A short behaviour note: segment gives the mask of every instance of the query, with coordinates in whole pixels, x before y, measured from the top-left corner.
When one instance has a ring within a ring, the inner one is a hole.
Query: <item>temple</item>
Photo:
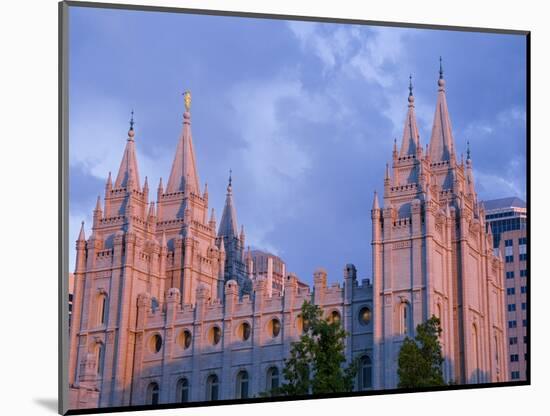
[[[191,94],[184,93],[183,125],[166,185],[160,180],[155,198],[152,202],[147,178],[141,184],[135,147],[137,142],[132,115],[125,148],[115,182],[108,173],[103,201],[99,196],[93,214],[92,234],[87,238],[82,227],[76,245],[69,356],[70,409],[76,409],[256,397],[284,382],[282,370],[293,341],[298,340],[304,329],[299,310],[306,299],[320,306],[328,317],[339,319],[347,333],[345,354],[349,362],[357,358],[360,367],[355,390],[397,388],[397,354],[404,337],[414,335],[416,325],[435,315],[441,318],[445,381],[459,383],[481,383],[507,380],[506,342],[502,260],[493,255],[491,235],[485,232],[484,208],[477,201],[469,152],[466,161],[457,161],[441,68],[431,140],[425,151],[422,147],[416,121],[412,80],[409,86],[408,107],[400,149],[395,143],[391,167],[387,164],[382,204],[375,192],[372,208],[372,279],[358,279],[354,264],[344,265],[342,283],[329,284],[325,269],[314,270],[312,289],[287,269],[284,260],[264,251],[246,248],[244,225],[239,230],[231,172],[228,181],[225,203],[219,225],[210,204],[206,183],[201,191],[191,132]]]

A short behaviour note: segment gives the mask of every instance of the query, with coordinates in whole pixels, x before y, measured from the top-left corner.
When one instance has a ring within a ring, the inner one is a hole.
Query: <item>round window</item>
[[[157,353],[161,350],[162,346],[162,337],[158,334],[156,334],[150,338],[150,341],[149,346],[151,351],[155,353]]]
[[[181,346],[185,349],[187,349],[191,346],[192,338],[191,332],[189,330],[185,330],[180,333],[179,342]]]
[[[281,324],[279,320],[275,318],[274,318],[270,321],[269,328],[270,332],[273,338],[277,337],[279,335],[281,328]]]
[[[339,323],[341,318],[339,312],[335,310],[329,315],[328,320],[331,323]]]
[[[247,322],[245,322],[240,325],[239,332],[241,339],[244,341],[248,340],[250,338],[251,330],[250,324]]]
[[[361,324],[366,325],[370,323],[371,319],[371,315],[372,315],[371,311],[368,307],[364,307],[360,309],[358,317]]]
[[[217,345],[219,342],[221,338],[221,331],[219,327],[215,326],[210,329],[209,338],[212,345]]]

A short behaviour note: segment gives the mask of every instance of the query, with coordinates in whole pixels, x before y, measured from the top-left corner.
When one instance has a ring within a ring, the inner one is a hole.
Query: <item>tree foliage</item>
[[[443,378],[442,367],[443,359],[439,337],[442,331],[439,318],[432,316],[429,320],[417,326],[416,331],[416,335],[414,339],[406,337],[400,349],[398,361],[398,370],[399,382],[398,387],[405,388],[413,388],[439,386],[446,385]]]
[[[299,395],[344,392],[352,390],[357,369],[357,363],[353,361],[350,365],[345,366],[346,359],[344,351],[345,346],[344,341],[348,334],[343,328],[339,320],[324,319],[322,309],[306,300],[301,309],[301,314],[304,330],[299,340],[291,345],[290,357],[285,360],[285,365],[283,373],[286,382],[268,394],[291,396]]]

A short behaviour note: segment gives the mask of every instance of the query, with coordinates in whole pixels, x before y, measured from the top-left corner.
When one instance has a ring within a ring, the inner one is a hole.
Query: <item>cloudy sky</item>
[[[330,281],[340,281],[345,263],[355,263],[360,278],[371,277],[370,211],[374,189],[383,190],[384,164],[389,161],[394,137],[401,138],[407,104],[409,73],[413,76],[415,100],[422,145],[429,139],[435,106],[440,54],[443,58],[448,101],[457,149],[465,152],[466,140],[470,141],[477,193],[481,199],[526,195],[526,50],[523,36],[257,19],[97,9],[70,7],[70,240],[76,240],[81,220],[86,221],[87,236],[97,195],[102,195],[109,170],[116,174],[125,144],[130,110],[135,109],[137,151],[140,174],[149,178],[150,188],[156,189],[160,176],[166,183],[181,127],[184,90],[192,90],[192,127],[201,188],[208,181],[210,202],[221,219],[229,168],[233,169],[233,185],[239,225],[244,224],[250,246],[272,251],[285,259],[290,270],[309,283],[315,267],[326,267]],[[74,268],[74,249],[70,252],[70,269]]]

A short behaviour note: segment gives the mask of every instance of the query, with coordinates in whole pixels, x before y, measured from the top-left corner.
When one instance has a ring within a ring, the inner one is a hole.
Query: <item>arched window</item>
[[[267,372],[267,383],[266,387],[268,392],[279,387],[279,369],[276,367],[270,367]]]
[[[400,308],[400,314],[399,318],[400,324],[399,323],[400,333],[403,335],[409,335],[410,327],[410,307],[408,303],[406,302],[402,302]]]
[[[495,357],[496,363],[498,366],[499,362],[499,346],[498,339],[497,335],[494,336],[495,344]]]
[[[443,325],[443,321],[442,308],[440,303],[438,303],[437,306],[437,318],[439,319],[440,323],[440,327],[441,329]],[[441,338],[442,330],[439,334],[440,339]]]
[[[101,372],[102,364],[104,353],[104,348],[103,344],[99,343],[96,346],[96,364],[97,368],[96,369],[98,376]]]
[[[206,399],[211,401],[218,400],[219,388],[219,380],[217,375],[215,374],[211,374],[208,378],[207,380],[206,393],[207,394]]]
[[[178,381],[176,392],[177,390],[177,395],[176,400],[182,403],[188,402],[189,398],[189,383],[187,378],[183,378]]]
[[[159,385],[155,382],[151,382],[153,383],[150,383],[147,389],[147,394],[148,404],[155,405],[159,404]]]
[[[478,336],[478,332],[477,328],[474,323],[472,326],[472,344],[473,366],[473,374],[472,372],[473,383],[480,383],[479,371],[480,373],[479,364],[479,351]]]
[[[104,325],[106,321],[106,313],[107,301],[107,297],[104,293],[99,296],[98,303],[98,321],[99,325]]]
[[[370,357],[366,355],[360,358],[358,377],[359,375],[359,390],[366,390],[372,388],[372,363]]]
[[[151,300],[151,308],[153,313],[158,309],[159,305],[159,303],[156,297],[152,297]]]
[[[244,399],[248,398],[249,379],[247,371],[243,370],[242,370],[237,374],[236,383],[236,398],[240,399]]]

